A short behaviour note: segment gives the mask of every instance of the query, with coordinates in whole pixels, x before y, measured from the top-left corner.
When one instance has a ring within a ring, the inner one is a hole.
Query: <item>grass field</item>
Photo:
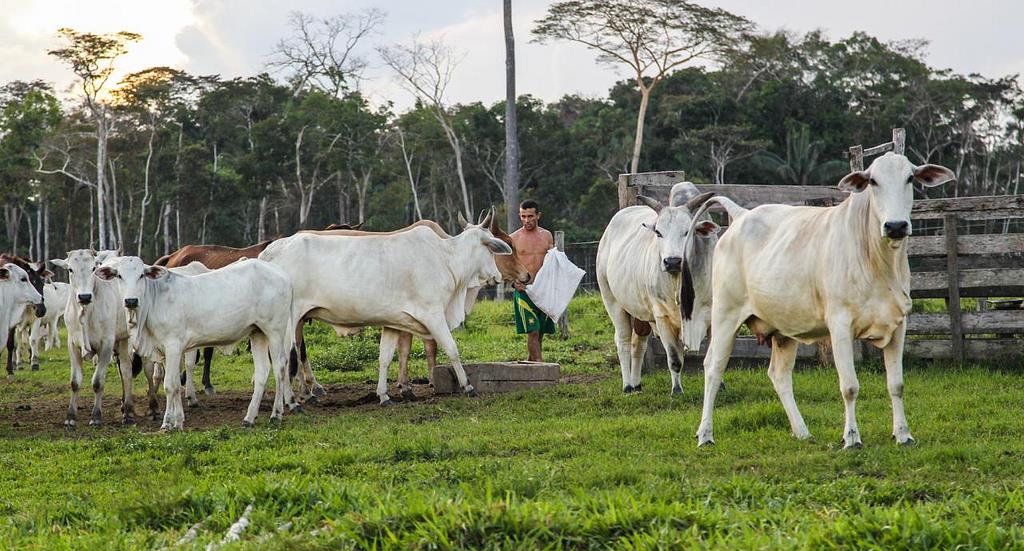
[[[268,548],[764,548],[1024,548],[1024,432],[1021,363],[954,368],[947,365],[908,365],[905,398],[916,447],[899,448],[890,441],[891,411],[881,368],[859,365],[861,385],[858,413],[865,448],[857,451],[840,451],[843,409],[833,368],[799,369],[795,376],[796,396],[815,440],[800,443],[789,436],[786,418],[763,368],[729,370],[716,412],[716,446],[698,450],[693,436],[699,421],[702,380],[695,366],[688,366],[682,398],[670,399],[667,372],[646,377],[643,394],[622,395],[608,324],[597,296],[575,300],[571,312],[573,339],[546,342],[547,358],[560,362],[572,381],[544,391],[475,398],[435,398],[384,409],[371,404],[288,415],[282,426],[270,426],[265,407],[255,429],[241,429],[242,406],[219,426],[188,430],[198,413],[187,409],[184,433],[159,434],[146,427],[116,427],[117,374],[108,375],[107,392],[116,397],[101,430],[81,425],[72,435],[61,430],[62,413],[29,431],[18,415],[64,409],[67,398],[66,351],[46,352],[41,372],[20,371],[0,396],[0,524],[0,547],[144,548],[174,547],[192,526],[197,536],[182,548],[200,548],[219,541],[249,505],[251,524],[233,546]],[[316,374],[330,387],[370,391],[376,377],[374,333],[345,340],[318,326],[309,339]],[[526,343],[512,334],[508,303],[482,303],[457,338],[466,361],[522,358]],[[215,359],[214,381],[222,394],[248,394],[251,365],[244,355]],[[87,416],[92,392],[85,390],[79,417]],[[426,375],[419,346],[414,371]]]

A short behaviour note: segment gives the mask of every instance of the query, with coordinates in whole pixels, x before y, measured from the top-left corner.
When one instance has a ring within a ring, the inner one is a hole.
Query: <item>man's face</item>
[[[539,221],[540,215],[535,208],[524,209],[520,208],[519,213],[520,219],[523,226],[526,230],[531,231],[536,229]]]

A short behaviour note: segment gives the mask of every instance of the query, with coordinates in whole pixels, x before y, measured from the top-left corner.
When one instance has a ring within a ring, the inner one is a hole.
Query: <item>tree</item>
[[[379,48],[378,52],[385,63],[398,75],[403,87],[419,101],[427,106],[444,131],[445,136],[454,153],[457,173],[461,190],[465,217],[469,220],[474,219],[463,164],[463,154],[461,140],[451,121],[445,102],[445,94],[459,60],[454,52],[440,39],[424,43],[414,38],[411,44]]]
[[[519,222],[517,206],[519,202],[519,147],[517,131],[518,123],[516,104],[515,53],[511,11],[511,0],[504,0],[504,7],[503,11],[506,55],[505,148],[505,165],[504,196],[506,205],[507,231],[511,232],[518,228]]]
[[[579,43],[599,52],[598,61],[613,64],[625,63],[632,71],[642,98],[637,116],[631,167],[632,174],[638,172],[646,113],[651,92],[672,70],[697,60],[717,60],[738,44],[744,34],[752,29],[752,24],[744,18],[721,9],[704,7],[684,0],[566,0],[550,5],[547,16],[537,21],[533,32],[536,41],[565,40]]]
[[[46,52],[67,64],[78,78],[85,105],[93,119],[97,144],[95,168],[96,178],[93,184],[82,177],[67,173],[63,174],[95,187],[96,192],[99,249],[108,249],[107,228],[107,197],[105,196],[108,140],[114,129],[107,105],[101,96],[114,70],[114,61],[127,52],[127,43],[142,40],[140,34],[125,31],[109,34],[82,33],[69,28],[60,28],[57,33],[70,43],[65,47]]]
[[[360,42],[375,31],[384,19],[384,13],[376,9],[368,9],[359,14],[347,14],[320,19],[298,12],[292,12],[289,22],[294,35],[277,43],[269,68],[291,71],[290,79],[296,91],[310,87],[334,96],[339,96],[358,82],[368,62],[357,54],[357,47]]]
[[[776,176],[785,184],[802,185],[829,183],[847,170],[847,165],[844,161],[833,160],[819,163],[818,159],[823,149],[823,142],[811,139],[809,127],[805,124],[793,124],[788,128],[786,142],[786,155],[785,159],[769,151],[754,157],[755,163]]]

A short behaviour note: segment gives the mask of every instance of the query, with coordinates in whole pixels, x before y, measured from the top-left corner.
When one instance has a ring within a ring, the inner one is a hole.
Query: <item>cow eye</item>
[[[22,282],[26,282],[28,281],[27,278],[24,277],[22,278],[21,279]]]
[[[656,228],[652,230],[654,233],[658,238],[662,238],[663,236],[660,231],[659,232]]]
[[[877,186],[879,184],[872,178],[869,179],[869,184],[873,186]]]

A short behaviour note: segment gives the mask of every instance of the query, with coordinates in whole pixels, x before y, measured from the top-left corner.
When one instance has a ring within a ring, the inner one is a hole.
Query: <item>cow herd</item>
[[[187,246],[149,266],[141,258],[112,251],[74,250],[52,264],[67,271],[70,284],[46,282],[54,274],[41,265],[8,255],[0,256],[0,327],[7,349],[27,348],[35,370],[40,345],[57,345],[56,319],[64,315],[71,368],[71,395],[65,425],[74,428],[85,359],[96,365],[91,384],[95,399],[90,424],[100,424],[107,366],[115,360],[123,386],[122,422],[133,423],[132,380],[143,371],[148,385],[148,416],[158,417],[157,389],[163,384],[166,401],[162,429],[182,429],[185,403],[197,404],[193,372],[199,350],[205,350],[203,385],[209,394],[211,350],[249,339],[253,358],[253,394],[242,424],[253,426],[271,372],[276,389],[271,420],[325,394],[310,366],[302,330],[307,319],[321,320],[345,336],[367,326],[381,326],[377,395],[382,405],[389,405],[388,373],[396,348],[399,353],[399,392],[410,393],[407,363],[412,336],[423,338],[431,365],[438,346],[448,356],[464,394],[473,395],[452,332],[470,312],[480,287],[502,280],[527,283],[531,276],[518,260],[510,238],[495,225],[493,208],[477,225],[460,218],[462,232],[452,237],[427,220],[394,232],[366,232],[344,227],[305,231],[243,249],[205,245]],[[666,205],[645,196],[613,216],[599,242],[596,277],[612,325],[625,394],[641,390],[641,363],[652,331],[665,347],[674,395],[682,392],[680,375],[686,350],[696,350],[711,330],[704,362],[703,412],[697,436],[699,446],[713,443],[713,407],[737,331],[744,326],[772,350],[768,373],[797,439],[811,436],[793,398],[792,373],[798,344],[830,338],[845,408],[844,447],[861,447],[854,409],[859,387],[853,363],[853,340],[862,339],[882,350],[893,411],[892,437],[901,445],[913,442],[904,413],[902,355],[910,302],[907,246],[915,184],[933,187],[954,180],[953,172],[936,165],[913,166],[903,155],[887,153],[865,170],[849,173],[838,186],[852,195],[835,207],[765,205],[747,210],[726,197],[700,192],[688,181],[674,185]],[[730,224],[724,232],[710,219],[709,210],[726,211]],[[9,355],[8,372],[13,375],[14,359]]]

